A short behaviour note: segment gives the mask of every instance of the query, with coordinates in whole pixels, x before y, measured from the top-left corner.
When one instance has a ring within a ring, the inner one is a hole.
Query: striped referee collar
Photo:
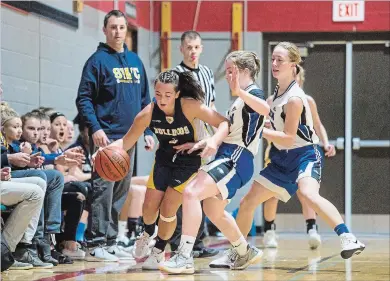
[[[199,63],[197,68],[192,68],[188,66],[182,61],[180,64],[183,68],[185,68],[191,71],[199,71],[199,65],[200,65]]]

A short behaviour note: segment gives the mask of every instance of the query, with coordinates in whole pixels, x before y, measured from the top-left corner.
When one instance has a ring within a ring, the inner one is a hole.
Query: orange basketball
[[[108,181],[116,182],[122,180],[128,173],[130,169],[130,158],[127,152],[121,148],[112,146],[109,146],[98,152],[95,159],[95,168],[100,177]]]

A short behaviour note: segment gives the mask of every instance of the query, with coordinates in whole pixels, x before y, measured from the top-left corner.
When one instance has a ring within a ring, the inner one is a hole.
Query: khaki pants
[[[3,235],[9,246],[11,251],[14,251],[19,242],[29,243],[30,244],[36,231],[39,218],[46,190],[46,183],[41,178],[33,177],[23,178],[11,179],[11,181],[6,181],[0,182],[0,192],[1,204],[8,206],[12,206],[16,205],[10,216],[6,222],[3,232]]]

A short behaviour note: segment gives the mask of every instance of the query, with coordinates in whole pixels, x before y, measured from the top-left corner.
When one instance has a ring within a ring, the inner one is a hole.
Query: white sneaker
[[[119,260],[119,258],[107,252],[107,250],[103,247],[99,247],[92,249],[88,249],[86,253],[85,260],[91,262],[118,262]]]
[[[125,251],[132,254],[134,257],[134,250],[136,239],[133,243],[134,245],[127,247],[121,248]],[[155,246],[156,241],[157,240],[153,239],[149,242],[149,250],[146,256],[149,256],[153,247]]]
[[[219,258],[215,260],[212,261],[209,265],[210,268],[230,268],[232,251],[232,248],[227,249],[229,250],[224,251],[223,255]]]
[[[235,248],[232,250],[235,252],[235,256],[232,260],[230,267],[230,269],[235,270],[242,270],[246,269],[249,265],[259,263],[262,257],[263,253],[261,250],[251,245],[247,245],[247,251],[244,256],[240,256]]]
[[[321,244],[321,236],[320,236],[315,228],[309,230],[308,235],[309,240],[308,241],[310,248],[311,249],[313,250],[318,248]]]
[[[124,244],[128,244],[130,242],[130,238],[126,236],[125,235],[121,236],[118,235],[116,239],[116,240],[117,243],[122,242]]]
[[[165,262],[165,251],[162,251],[156,248],[153,248],[150,255],[149,256],[145,261],[142,266],[142,269],[145,270],[158,270],[159,268],[158,266],[163,262]]]
[[[118,247],[127,252],[129,252],[131,253],[132,246],[133,246],[135,242],[135,238],[130,238],[126,236],[120,237],[118,236],[116,240]]]
[[[276,238],[276,234],[275,230],[267,230],[265,234],[264,233],[263,243],[265,248],[276,248],[278,247],[278,243]]]
[[[351,258],[353,255],[357,255],[361,253],[365,248],[365,245],[356,239],[356,237],[351,233],[344,233],[340,235],[341,243],[341,247],[342,249],[341,254],[342,258],[347,259]]]
[[[15,260],[11,267],[9,267],[9,270],[25,270],[32,269],[33,267],[33,265],[28,263],[18,262],[20,261]]]
[[[153,239],[149,235],[149,234],[144,231],[141,235],[142,236],[138,237],[134,245],[133,250],[133,256],[136,258],[140,259],[145,257],[149,255],[151,250],[149,246]]]
[[[128,260],[133,261],[133,262],[135,266],[136,262],[134,258],[131,253],[129,253],[120,248],[117,244],[114,244],[114,245],[106,247],[106,251],[110,254],[117,257],[120,260]]]
[[[159,269],[162,271],[173,274],[194,274],[195,270],[194,265],[194,261],[192,256],[188,257],[183,254],[180,250],[177,254],[172,257],[167,261],[163,262],[159,265]]]
[[[86,253],[82,250],[79,248],[76,249],[78,250],[72,250],[64,249],[61,251],[63,255],[67,256],[74,260],[81,260],[85,259],[85,257]]]

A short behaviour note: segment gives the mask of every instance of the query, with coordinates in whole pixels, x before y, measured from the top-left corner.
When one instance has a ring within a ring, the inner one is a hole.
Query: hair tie
[[[50,121],[52,124],[54,120],[58,117],[64,116],[64,117],[66,116],[62,113],[58,112],[54,112],[54,113],[50,115]]]

